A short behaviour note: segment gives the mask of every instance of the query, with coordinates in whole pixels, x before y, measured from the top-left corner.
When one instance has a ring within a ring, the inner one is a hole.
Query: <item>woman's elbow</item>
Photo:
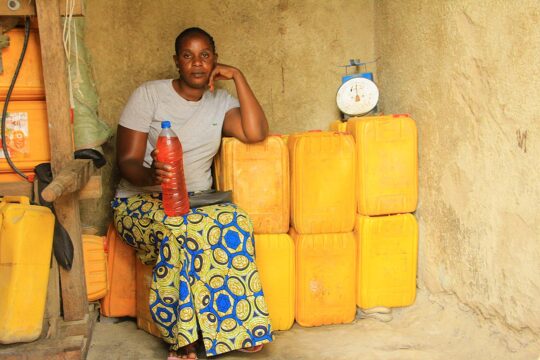
[[[255,134],[251,134],[247,135],[246,134],[245,143],[251,144],[256,143],[263,141],[267,138],[268,134],[268,131],[262,131]]]

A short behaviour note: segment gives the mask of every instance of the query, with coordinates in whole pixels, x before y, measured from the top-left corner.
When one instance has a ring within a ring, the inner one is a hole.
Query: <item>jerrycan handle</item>
[[[2,199],[3,202],[10,203],[19,203],[23,205],[30,205],[30,202],[28,197],[26,196],[4,196]]]

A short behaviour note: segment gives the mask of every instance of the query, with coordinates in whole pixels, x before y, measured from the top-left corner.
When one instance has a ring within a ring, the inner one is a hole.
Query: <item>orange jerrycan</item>
[[[152,318],[150,311],[149,298],[153,272],[153,266],[144,264],[137,259],[136,262],[136,307],[137,327],[154,336],[161,337],[159,329]]]
[[[54,226],[54,215],[47,207],[30,205],[27,197],[5,196],[0,201],[0,343],[7,344],[18,342],[28,342],[36,340],[40,335],[42,328],[46,299],[52,249]]]
[[[415,217],[411,214],[401,214],[397,215],[370,217],[358,215],[355,232],[358,244],[357,291],[357,305],[362,308],[370,308],[378,306],[393,307],[401,307],[411,305],[414,301],[416,293],[417,256],[418,248],[418,227]]]
[[[108,287],[107,280],[107,266],[106,257],[104,249],[104,237],[102,236],[83,234],[82,239],[84,265],[84,269],[86,282],[87,296],[88,301],[94,301],[102,298],[106,295]]]
[[[296,253],[296,321],[302,326],[315,326],[353,322],[356,314],[355,292],[356,282],[355,276],[356,260],[356,251],[353,233],[305,234],[299,234],[291,229],[291,235],[295,241]]]
[[[101,311],[102,315],[110,317],[121,317],[123,316],[136,317],[136,260],[135,249],[127,245],[119,236],[112,222],[108,227],[106,250],[108,254],[107,259],[107,276],[109,285],[109,289],[105,297],[101,299]]]
[[[337,132],[323,132],[319,131],[296,134],[290,136],[288,142],[290,157],[291,185],[291,215],[292,225],[298,233],[305,234],[349,232],[353,232],[356,209],[355,192],[355,160],[354,141],[351,135]]]
[[[50,162],[50,151],[46,101],[11,101],[8,106],[8,113],[6,119],[6,139],[1,139],[2,143],[5,140],[11,159],[20,170],[27,175],[32,174],[34,167],[41,163]],[[23,178],[15,174],[5,158],[0,146],[0,182],[20,181],[24,181]],[[4,103],[0,101],[0,108],[3,108]]]
[[[255,144],[245,144],[234,138],[223,138],[216,174],[219,173],[219,190],[232,190],[234,203],[239,206],[248,213],[253,223],[255,233],[271,234],[276,233],[286,233],[289,228],[289,204],[290,200],[289,181],[289,168],[288,149],[280,136],[270,136],[265,140]]]
[[[45,96],[40,44],[37,31],[31,30],[26,52],[17,80],[10,99],[11,101],[26,100],[44,100]],[[9,46],[3,49],[1,54],[3,63],[4,70],[0,75],[0,101],[4,101],[6,96],[19,59],[24,42],[24,30],[15,28],[6,33],[9,37]]]
[[[295,292],[295,257],[294,244],[291,238],[288,234],[255,234],[255,259],[268,308],[273,330],[287,330],[291,328],[294,322]]]
[[[417,130],[415,122],[407,115],[390,115],[374,117],[350,118],[347,123],[347,132],[353,135],[356,141],[357,167],[356,187],[357,187],[358,212],[363,215],[371,216],[413,212],[416,208],[418,195],[418,177]]]

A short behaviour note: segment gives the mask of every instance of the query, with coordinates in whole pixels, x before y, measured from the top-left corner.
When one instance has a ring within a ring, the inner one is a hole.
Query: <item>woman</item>
[[[263,141],[268,133],[268,124],[263,111],[241,71],[233,67],[218,63],[213,38],[201,28],[188,28],[176,38],[174,60],[180,75],[178,79],[151,81],[140,86],[131,96],[122,114],[117,131],[117,161],[122,179],[118,187],[114,204],[114,222],[119,233],[128,244],[136,248],[138,257],[146,264],[155,264],[150,294],[150,311],[165,341],[170,344],[169,359],[196,358],[195,344],[200,330],[207,355],[211,356],[238,349],[253,352],[260,350],[263,344],[272,341],[269,318],[254,260],[253,228],[247,214],[233,204],[228,203],[191,209],[188,215],[181,217],[166,217],[161,204],[160,184],[173,176],[169,166],[157,161],[155,146],[162,120],[170,120],[175,133],[179,136],[184,152],[184,170],[188,192],[196,192],[210,189],[212,185],[211,166],[213,157],[218,150],[222,136],[232,136],[246,143]],[[214,90],[215,80],[232,80],[235,84],[238,100],[223,90]]]

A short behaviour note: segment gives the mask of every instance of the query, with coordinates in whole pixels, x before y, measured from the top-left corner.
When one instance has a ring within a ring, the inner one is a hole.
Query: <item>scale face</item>
[[[379,97],[379,91],[375,83],[367,78],[360,77],[356,77],[348,80],[341,85],[337,93],[336,100],[338,108],[345,114],[351,116],[363,115],[374,109],[377,104]]]

